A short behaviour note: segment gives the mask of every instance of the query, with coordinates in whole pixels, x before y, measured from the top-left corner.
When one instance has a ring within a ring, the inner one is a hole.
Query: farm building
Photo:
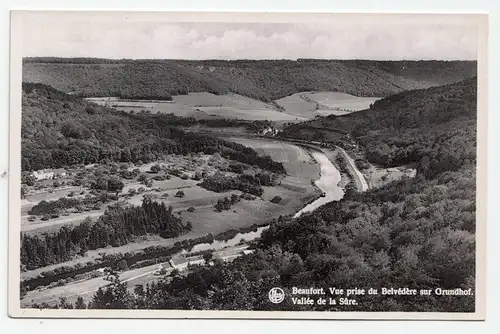
[[[278,134],[279,130],[273,127],[269,127],[261,131],[261,135],[270,135],[274,136]]]
[[[45,170],[40,170],[32,172],[32,176],[36,178],[36,180],[41,180],[52,179],[66,176],[67,174],[66,170],[62,169],[43,169]]]
[[[222,261],[231,261],[240,256],[252,253],[253,251],[254,250],[249,250],[247,245],[239,247],[226,249],[218,251],[213,253],[213,257],[214,259],[218,259]]]
[[[169,262],[172,267],[180,271],[187,269],[189,265],[201,265],[205,263],[205,261],[201,255],[199,256],[185,257],[184,255],[180,255],[171,259]]]

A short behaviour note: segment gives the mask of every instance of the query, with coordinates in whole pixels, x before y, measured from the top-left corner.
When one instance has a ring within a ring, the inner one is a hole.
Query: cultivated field
[[[299,117],[303,117],[308,119],[313,118],[319,114],[315,110],[315,105],[312,103],[303,99],[300,95],[304,93],[297,93],[292,95],[291,95],[275,101],[278,104],[284,108],[286,113]]]
[[[306,93],[306,97],[318,103],[321,106],[317,112],[326,116],[331,114],[338,115],[348,114],[355,111],[368,109],[371,104],[381,98],[375,97],[359,97],[348,94],[336,92],[312,92]],[[322,109],[321,105],[334,110]]]
[[[244,120],[258,120],[281,121],[302,121],[307,120],[306,118],[289,114],[271,109],[242,109],[231,107],[224,107],[200,107],[199,109],[208,115],[215,117],[215,116],[223,118],[239,119]]]
[[[336,115],[338,116],[369,108],[370,104],[379,99],[378,97],[359,97],[348,94],[336,92],[302,92],[274,101],[284,108],[286,113],[293,115],[310,119],[319,115],[321,116]]]
[[[268,120],[281,122],[284,121],[302,121],[308,119],[298,115],[290,114],[278,111],[274,106],[255,99],[232,93],[224,95],[217,95],[206,92],[198,92],[184,95],[173,96],[173,101],[124,100],[110,97],[98,98],[87,98],[87,100],[103,105],[107,105],[126,112],[147,110],[153,113],[171,113],[177,116],[184,117],[193,117],[197,119],[203,119],[216,117],[249,120]]]
[[[177,95],[172,97],[174,101],[189,107],[224,107],[240,109],[276,109],[271,105],[266,103],[252,98],[233,93],[222,95],[217,95],[206,92],[195,92],[184,95]]]
[[[234,101],[240,105],[240,108],[245,107],[249,109],[277,109],[272,105],[259,100],[253,99],[248,97],[233,93],[228,94],[224,96]]]
[[[298,146],[278,141],[254,139],[240,138],[227,138],[227,139],[252,148],[261,156],[268,155],[275,161],[283,163],[290,162],[314,162],[310,154],[304,149]]]
[[[317,189],[311,184],[320,177],[320,167],[307,150],[299,146],[278,141],[240,138],[227,138],[230,140],[252,148],[261,155],[269,155],[273,160],[281,162],[286,170],[287,176],[281,180],[280,186],[275,188],[290,190],[289,191],[295,192],[296,196],[299,193],[303,194],[314,193]]]
[[[218,107],[243,108],[247,108],[247,106],[231,98],[226,95],[217,95],[206,92],[196,92],[183,95],[179,95],[173,96],[173,100],[178,103],[186,106],[195,108],[200,107]]]
[[[128,112],[134,111],[138,112],[142,110],[147,110],[153,113],[172,113],[177,116],[185,117],[206,118],[208,117],[202,112],[178,102],[162,101],[149,101],[143,100],[139,101],[135,100],[108,100],[108,98],[88,98],[93,102],[103,105],[107,104],[111,107]]]
[[[259,154],[263,156],[266,155],[270,156],[274,160],[283,163],[288,176],[303,178],[308,179],[301,182],[304,185],[309,185],[310,180],[319,178],[319,166],[307,151],[303,148],[295,145],[277,141],[240,138],[227,138],[230,140],[252,148]],[[298,183],[296,181],[291,183]]]

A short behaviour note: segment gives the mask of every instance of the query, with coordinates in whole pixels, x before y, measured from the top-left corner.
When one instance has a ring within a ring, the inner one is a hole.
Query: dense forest
[[[311,139],[311,136],[316,136],[315,127],[327,129],[339,129],[350,132],[355,141],[360,144],[366,157],[370,162],[389,167],[407,164],[418,164],[422,172],[428,176],[450,170],[456,170],[465,164],[473,164],[476,159],[476,121],[477,79],[474,77],[454,84],[404,92],[376,101],[370,109],[343,116],[330,116],[302,124],[293,125],[282,131],[284,136],[303,139]],[[323,135],[323,140],[337,139],[338,134],[335,130],[330,134]]]
[[[141,206],[116,207],[112,206],[106,210],[104,214],[95,221],[88,219],[76,226],[64,226],[54,233],[45,233],[40,236],[21,234],[21,265],[30,270],[45,266],[70,260],[78,255],[83,256],[87,251],[110,246],[115,247],[123,245],[132,241],[134,237],[150,234],[156,234],[164,238],[174,238],[189,231],[189,223],[185,226],[180,219],[173,215],[171,209],[166,207],[164,203],[154,202],[145,197]]]
[[[261,157],[252,149],[236,143],[193,133],[186,133],[177,127],[176,120],[171,124],[173,117],[168,115],[152,115],[130,114],[101,106],[85,101],[80,98],[63,93],[48,86],[40,84],[23,83],[22,120],[22,153],[21,167],[25,171],[47,168],[55,168],[79,164],[115,162],[147,162],[156,160],[167,154],[185,154],[193,152],[203,152],[207,154],[218,152],[224,157],[253,165],[276,172],[284,172],[283,164],[275,162],[268,156]]]
[[[472,312],[474,308],[474,295],[457,296],[436,294],[434,290],[475,289],[476,174],[475,159],[476,137],[476,79],[471,79],[454,85],[394,95],[374,105],[371,111],[344,117],[331,117],[316,121],[349,128],[366,147],[375,148],[393,138],[412,135],[416,147],[405,146],[407,154],[393,163],[419,162],[417,176],[412,179],[403,179],[363,193],[347,192],[342,201],[329,203],[310,213],[297,218],[281,217],[273,222],[263,233],[255,253],[236,259],[232,262],[192,268],[186,276],[182,275],[145,286],[138,286],[133,292],[127,291],[126,284],[119,281],[99,290],[87,306],[79,302],[79,307],[110,308],[265,310],[399,311],[444,312]],[[368,289],[378,289],[378,295],[356,295],[357,305],[294,305],[290,297],[280,304],[271,304],[266,296],[271,287],[282,287],[289,296],[293,287],[307,288],[312,286],[324,288],[328,297],[328,287]],[[383,295],[379,292],[384,288],[431,289],[432,294],[411,296]],[[385,151],[385,157],[393,157],[401,148],[394,144]],[[63,303],[57,307],[74,307]]]
[[[25,58],[23,65],[23,81],[47,84],[65,92],[85,97],[111,96],[125,98],[170,100],[174,95],[205,91],[217,94],[232,92],[268,102],[302,91],[338,91],[360,96],[369,96],[384,97],[404,90],[421,88],[460,81],[476,74],[476,62],[468,61],[451,61],[447,62],[427,61],[413,61],[397,62],[357,60],[262,60],[258,61],[242,60],[229,61],[217,60],[190,61],[178,60],[120,60],[81,58]]]

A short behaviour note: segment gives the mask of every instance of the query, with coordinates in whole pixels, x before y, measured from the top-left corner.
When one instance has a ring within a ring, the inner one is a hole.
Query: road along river
[[[357,184],[358,184],[359,190],[360,192],[364,192],[368,190],[368,184],[365,178],[361,172],[360,172],[355,163],[353,159],[347,154],[345,150],[339,147],[338,148],[340,151],[344,156],[348,164],[354,173],[354,177]]]

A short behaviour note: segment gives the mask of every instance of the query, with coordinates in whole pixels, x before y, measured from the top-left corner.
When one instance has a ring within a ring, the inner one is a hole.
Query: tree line
[[[276,180],[275,176],[267,173],[256,173],[255,175],[247,174],[243,174],[233,177],[228,177],[221,174],[216,174],[212,176],[205,178],[199,185],[204,188],[216,192],[223,192],[231,190],[239,190],[245,193],[248,193],[260,197],[264,192],[262,186],[271,186],[276,184]]]
[[[21,264],[28,270],[34,269],[52,264],[64,262],[72,259],[78,255],[82,256],[89,250],[93,250],[109,246],[116,247],[129,243],[136,237],[148,234],[156,234],[163,238],[174,238],[189,231],[189,226],[183,224],[180,218],[173,216],[171,207],[167,208],[164,203],[158,203],[145,198],[141,206],[129,206],[125,207],[115,206],[110,207],[95,221],[88,219],[78,225],[61,227],[56,233],[45,233],[38,235],[21,234]]]
[[[239,202],[241,198],[237,195],[236,194],[232,194],[230,198],[226,197],[223,199],[218,200],[216,204],[214,206],[215,211],[218,212],[227,211],[231,209],[231,206]]]

